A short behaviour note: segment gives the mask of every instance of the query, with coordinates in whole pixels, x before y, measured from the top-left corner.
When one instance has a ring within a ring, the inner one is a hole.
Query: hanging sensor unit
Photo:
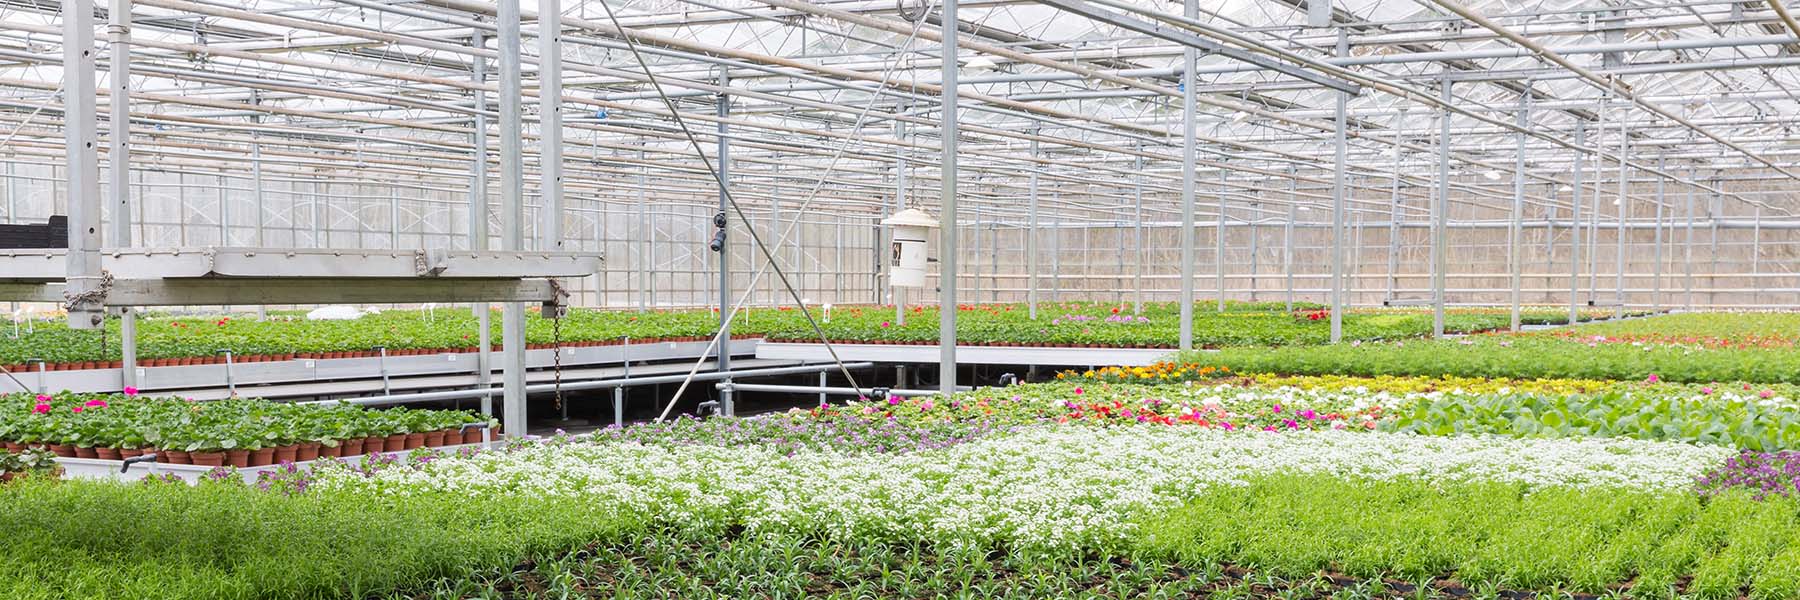
[[[890,285],[898,287],[924,287],[926,278],[927,248],[928,242],[935,229],[939,227],[939,222],[928,214],[917,209],[906,209],[882,221],[882,225],[893,227],[890,278]]]

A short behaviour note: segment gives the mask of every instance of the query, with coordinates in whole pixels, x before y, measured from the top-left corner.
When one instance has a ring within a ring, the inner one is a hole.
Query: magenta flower
[[[41,403],[47,403],[52,401],[52,397],[47,395],[40,394],[36,396],[36,400]]]
[[[1080,395],[1084,394],[1084,389],[1080,387],[1078,387],[1073,390],[1074,395]]]
[[[1275,404],[1273,407],[1273,412],[1277,414],[1282,413],[1282,406],[1279,404]]]
[[[1763,399],[1769,399],[1773,397],[1773,393],[1772,390],[1765,389],[1759,393],[1759,397]]]
[[[139,391],[137,388],[128,386],[123,388],[124,395],[129,396],[133,396],[138,395]]]
[[[898,405],[902,402],[900,396],[891,396],[888,400],[888,405]]]
[[[79,413],[83,412],[84,408],[81,406],[76,406],[71,408],[74,413]]]
[[[887,328],[891,327],[891,323],[888,321],[884,321],[879,325],[883,328]]]
[[[1656,374],[1652,373],[1647,377],[1646,382],[1652,384],[1659,383],[1661,378]]]
[[[98,408],[103,408],[109,406],[104,400],[95,398],[97,399],[90,400],[84,403],[84,406]]]
[[[1703,387],[1700,391],[1702,395],[1711,395],[1714,391],[1712,387],[1708,386],[1709,387]]]
[[[52,406],[47,403],[39,403],[34,406],[33,412],[37,414],[48,414],[51,410]]]

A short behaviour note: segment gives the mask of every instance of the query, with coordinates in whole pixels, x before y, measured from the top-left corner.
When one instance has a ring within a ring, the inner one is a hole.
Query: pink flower
[[[83,412],[84,408],[81,406],[76,406],[71,408],[74,413],[79,413]]]
[[[95,398],[97,399],[90,400],[84,403],[84,406],[98,408],[104,408],[109,405],[103,400]]]
[[[891,327],[891,323],[888,321],[884,321],[879,325],[883,328],[886,328]]]
[[[1714,391],[1712,387],[1708,386],[1709,387],[1704,387],[1699,391],[1704,395],[1711,395]]]
[[[33,412],[37,414],[48,414],[51,410],[51,405],[46,403],[39,403],[34,406]]]
[[[1273,412],[1277,414],[1282,413],[1282,406],[1276,403],[1273,407]]]
[[[129,396],[133,396],[138,395],[139,391],[137,388],[128,386],[123,389],[124,395]]]
[[[888,405],[897,405],[901,404],[902,400],[899,396],[890,396],[888,399]]]
[[[1235,429],[1235,426],[1228,422],[1221,423],[1223,428],[1227,431],[1231,431]]]
[[[1652,373],[1647,377],[1646,382],[1652,384],[1659,383],[1661,378],[1656,374]]]
[[[923,401],[920,405],[920,409],[927,411],[931,410],[935,407],[935,403],[928,399]]]
[[[1077,395],[1081,395],[1084,393],[1084,389],[1080,387],[1078,387],[1073,390],[1073,393]]]
[[[44,394],[40,394],[36,396],[36,400],[41,403],[47,403],[51,401],[52,397]]]
[[[1773,391],[1765,389],[1759,393],[1759,397],[1763,399],[1769,399],[1773,397]]]

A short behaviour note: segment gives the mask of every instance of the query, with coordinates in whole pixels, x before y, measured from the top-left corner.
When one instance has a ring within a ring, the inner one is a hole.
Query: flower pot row
[[[232,363],[255,363],[310,359],[371,358],[381,356],[379,351],[361,350],[271,354],[233,355]],[[138,367],[164,367],[226,364],[223,355],[139,359]],[[44,371],[61,371],[123,368],[123,361],[80,361],[45,363]],[[411,356],[468,353],[478,352],[478,347],[390,349],[387,356]],[[529,344],[528,349],[539,350],[576,347],[597,347],[625,345],[622,339],[571,341],[555,344]],[[709,342],[712,336],[671,336],[667,337],[632,339],[631,344],[673,342]],[[18,373],[36,371],[36,365],[15,364],[3,366],[7,371]],[[760,336],[733,336],[734,340],[753,339]],[[501,344],[493,344],[492,349],[497,352],[502,349]]]
[[[12,441],[2,442],[7,451],[17,452],[29,449],[46,449],[60,457],[108,460],[121,460],[149,453],[156,453],[156,462],[168,464],[189,464],[199,466],[229,466],[244,468],[273,465],[285,462],[304,462],[322,458],[336,458],[388,452],[400,452],[422,447],[437,447],[481,443],[481,432],[478,428],[466,431],[446,430],[418,433],[399,433],[383,436],[338,440],[334,447],[315,442],[298,443],[257,449],[186,451],[170,449],[140,448],[84,447],[67,444],[22,444]]]

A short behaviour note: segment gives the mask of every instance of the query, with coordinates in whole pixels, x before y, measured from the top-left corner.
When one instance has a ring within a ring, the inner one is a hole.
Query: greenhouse
[[[1786,0],[1179,0],[13,0],[0,2],[0,321],[0,600],[728,598],[1713,599],[1800,600],[1800,135],[1800,5]]]

